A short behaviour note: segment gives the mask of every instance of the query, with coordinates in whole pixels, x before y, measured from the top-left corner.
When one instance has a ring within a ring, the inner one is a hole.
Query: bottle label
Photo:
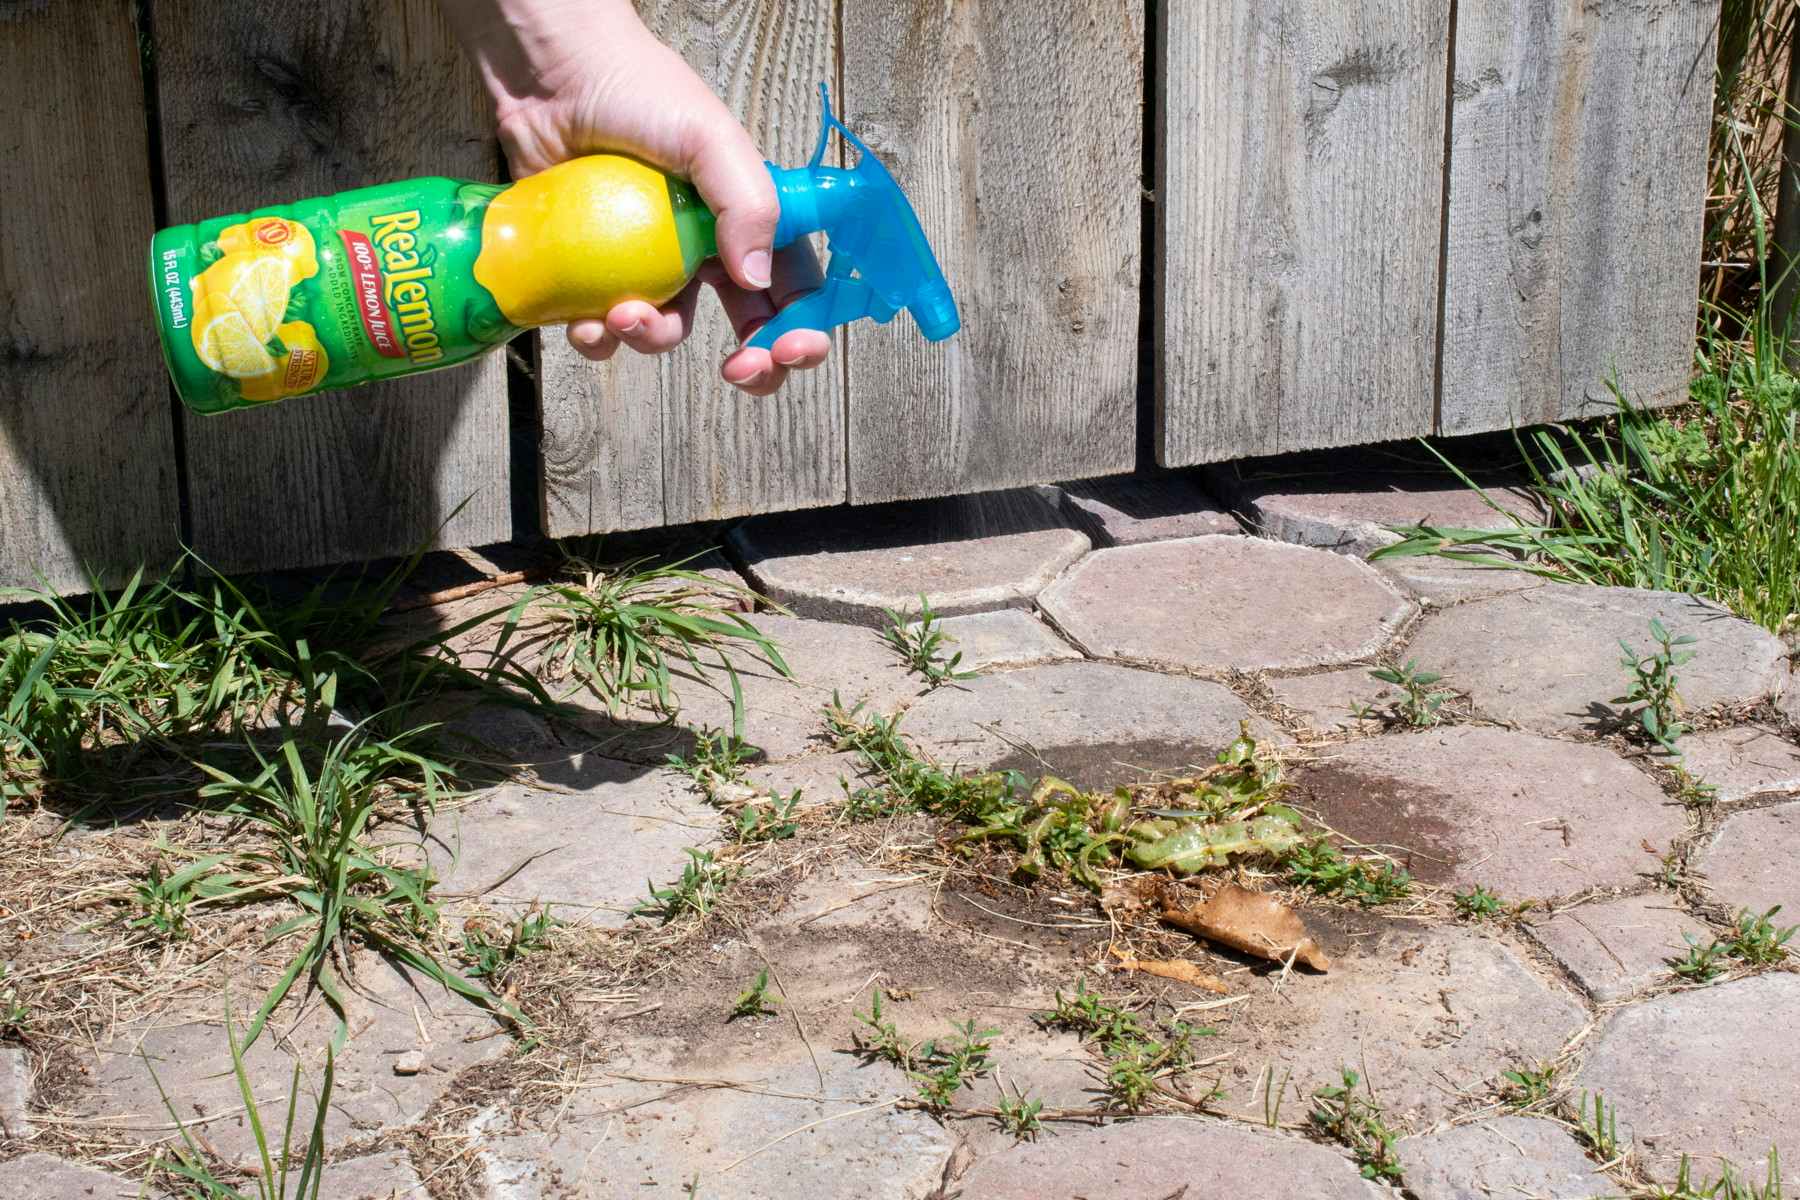
[[[151,275],[165,355],[183,401],[201,412],[221,411],[456,364],[518,333],[474,275],[485,207],[504,187],[428,177],[161,230],[152,245]]]

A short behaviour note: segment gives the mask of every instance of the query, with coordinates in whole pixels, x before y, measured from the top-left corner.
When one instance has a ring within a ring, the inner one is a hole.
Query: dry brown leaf
[[[1201,970],[1197,964],[1186,960],[1145,960],[1128,957],[1115,947],[1110,947],[1112,954],[1119,960],[1118,969],[1146,973],[1181,982],[1221,995],[1230,995],[1230,988],[1222,979]]]
[[[1292,960],[1322,972],[1330,970],[1330,960],[1308,934],[1298,914],[1271,896],[1231,884],[1217,890],[1199,904],[1185,910],[1163,899],[1160,915],[1162,920],[1222,946],[1277,962]]]

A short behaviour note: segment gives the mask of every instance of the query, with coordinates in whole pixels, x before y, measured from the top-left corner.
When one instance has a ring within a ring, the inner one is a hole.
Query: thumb
[[[779,203],[772,179],[747,132],[728,113],[721,113],[723,119],[710,125],[690,162],[689,177],[716,218],[716,235],[720,260],[733,281],[750,291],[769,288],[772,275],[772,242],[779,218]]]

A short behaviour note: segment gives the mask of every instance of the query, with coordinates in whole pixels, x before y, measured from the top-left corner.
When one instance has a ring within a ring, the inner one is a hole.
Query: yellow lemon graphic
[[[318,339],[314,329],[308,322],[299,321],[282,324],[275,334],[286,350],[274,359],[276,369],[256,378],[242,380],[239,391],[245,399],[253,401],[272,401],[311,391],[322,383],[330,365],[328,356]]]
[[[315,242],[309,229],[303,224],[278,217],[260,217],[228,227],[220,232],[217,239],[220,249],[228,254],[257,253],[278,253],[287,263],[290,285],[311,277],[318,271]]]
[[[290,295],[287,266],[279,256],[253,252],[226,255],[196,277],[193,285],[196,296],[206,295],[220,310],[228,308],[241,314],[258,342],[264,342],[274,335],[284,316]]]
[[[608,154],[573,159],[517,182],[491,201],[484,216],[481,249],[473,269],[476,278],[493,296],[509,322],[521,326],[561,323],[578,316],[601,315],[620,300],[632,298],[663,304],[686,284],[688,273],[678,235],[668,182],[663,174],[632,159]]]
[[[211,293],[196,289],[191,336],[197,355],[211,369],[236,379],[256,378],[273,372],[276,363],[264,347],[264,339],[257,336],[244,315]]]

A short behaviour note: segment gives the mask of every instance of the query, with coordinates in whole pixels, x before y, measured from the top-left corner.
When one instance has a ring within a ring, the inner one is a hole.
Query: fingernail
[[[745,255],[742,261],[742,271],[745,278],[754,286],[760,288],[767,288],[771,281],[771,256],[768,250],[755,250]]]
[[[635,335],[642,331],[644,327],[644,323],[640,320],[634,320],[620,331],[623,336],[630,336]]]

